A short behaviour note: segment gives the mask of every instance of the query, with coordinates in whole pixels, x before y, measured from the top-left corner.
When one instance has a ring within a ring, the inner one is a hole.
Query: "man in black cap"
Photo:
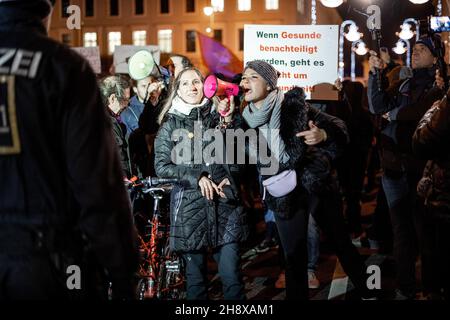
[[[415,264],[419,246],[422,254],[422,279],[425,289],[431,290],[432,285],[427,270],[428,266],[427,251],[423,246],[423,208],[417,196],[416,187],[426,163],[412,154],[412,137],[418,123],[427,110],[444,95],[444,82],[436,66],[437,60],[437,50],[434,42],[441,39],[424,36],[417,41],[413,48],[411,77],[393,82],[387,88],[387,79],[381,71],[384,67],[383,63],[373,51],[369,61],[371,71],[369,76],[368,95],[370,111],[375,114],[383,114],[390,121],[383,130],[381,135],[383,176],[382,183],[386,194],[392,222],[394,239],[394,256],[397,268],[397,286],[396,299],[413,299],[415,295]],[[381,83],[377,78],[378,73],[382,75]]]
[[[94,73],[84,59],[70,49],[48,38],[47,33],[53,4],[47,0],[0,0],[0,299],[57,299],[93,297],[91,288],[97,287],[92,274],[104,274],[112,285],[113,293],[120,298],[131,297],[133,289],[132,281],[137,265],[137,246],[128,197],[123,184],[121,168],[111,130],[111,125],[104,108]]]

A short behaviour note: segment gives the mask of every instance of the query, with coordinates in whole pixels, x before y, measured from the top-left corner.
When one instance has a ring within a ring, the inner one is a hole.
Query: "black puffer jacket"
[[[450,223],[450,106],[446,98],[438,102],[428,111],[420,122],[416,131],[413,137],[413,150],[420,158],[430,160],[425,169],[424,176],[419,184],[418,189],[418,193],[425,197],[427,206],[437,209],[433,211],[437,217]]]
[[[193,109],[188,116],[178,113],[170,113],[159,130],[155,141],[155,169],[158,177],[175,178],[179,179],[184,188],[180,209],[171,212],[171,239],[172,249],[176,251],[187,251],[198,250],[208,247],[216,247],[229,243],[242,241],[246,239],[248,234],[245,222],[245,216],[238,195],[238,190],[235,178],[238,174],[238,167],[233,165],[227,166],[219,164],[204,163],[196,164],[194,160],[195,152],[199,155],[200,149],[194,151],[194,131],[198,137],[194,129],[194,124],[197,120],[202,122],[202,134],[206,129],[215,128],[218,122],[218,115],[210,113],[211,107],[208,103],[205,107]],[[226,187],[227,199],[216,199],[209,202],[201,193],[197,182],[204,174],[211,175],[213,181],[218,184],[227,177],[231,183],[231,187]],[[173,148],[183,146],[189,139],[191,143],[187,149],[191,152],[189,159],[181,164],[174,164],[171,156]],[[202,152],[210,142],[203,141]]]

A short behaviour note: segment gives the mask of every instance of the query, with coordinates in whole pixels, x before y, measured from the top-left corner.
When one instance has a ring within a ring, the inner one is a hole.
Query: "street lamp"
[[[409,40],[414,36],[414,32],[411,29],[411,24],[414,24],[416,28],[416,41],[418,41],[420,37],[420,25],[418,21],[413,18],[409,18],[404,20],[402,25],[401,26],[401,31],[398,35],[401,39],[405,40]]]
[[[351,62],[351,77],[352,81],[354,81],[356,76],[355,75],[355,53],[362,56],[363,55],[367,54],[368,50],[365,44],[362,40],[357,40],[352,43]]]
[[[361,33],[358,32],[358,26],[357,28],[356,24],[350,24],[349,28],[349,32],[345,34],[345,38],[349,41],[353,42],[359,40],[361,37]]]
[[[396,46],[392,49],[396,54],[401,55],[407,52],[406,63],[409,68],[411,64],[410,58],[410,54],[411,48],[409,40],[399,39],[396,44]],[[405,46],[406,44],[406,48]]]
[[[339,6],[343,3],[343,0],[320,0],[320,1],[325,7],[334,8],[338,7]]]
[[[204,6],[203,11],[206,16],[210,16],[212,15],[214,11],[213,7],[209,6],[206,7],[205,8]]]
[[[429,1],[430,0],[408,0],[414,4],[423,4]]]
[[[206,16],[210,17],[210,21],[209,25],[206,29],[207,34],[212,32],[212,28],[211,28],[213,24],[212,22],[214,10],[214,8],[210,6],[207,6],[203,8],[203,11]]]
[[[353,20],[345,20],[345,21],[341,23],[340,27],[339,50],[339,76],[342,80],[344,76],[344,35],[346,39],[352,42],[359,40],[361,37],[361,33],[357,32],[358,28]],[[345,29],[346,26],[349,26],[349,32],[346,34],[344,34]]]

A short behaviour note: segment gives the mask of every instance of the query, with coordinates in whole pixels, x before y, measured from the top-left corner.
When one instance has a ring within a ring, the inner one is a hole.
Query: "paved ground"
[[[275,288],[275,283],[280,272],[278,256],[278,250],[275,246],[269,252],[253,255],[246,259],[243,259],[242,266],[245,284],[246,293],[248,300],[281,300],[285,298],[285,290]],[[325,241],[321,241],[321,254],[319,259],[317,276],[321,283],[318,289],[310,290],[310,300],[352,300],[357,298],[354,293],[353,286],[343,271],[338,260]],[[367,265],[379,265],[381,272],[381,285],[380,300],[390,300],[394,297],[395,283],[394,279],[395,275],[394,263],[390,255],[378,253],[376,249],[369,249],[369,242],[363,241],[363,247],[358,249],[360,253],[365,259]],[[209,296],[213,299],[222,299],[220,280],[216,272],[216,264],[210,261],[209,266],[211,283]],[[376,204],[375,199],[376,192],[375,190],[363,205],[362,213],[364,226],[369,227]],[[258,221],[252,243],[243,248],[243,254],[247,253],[251,248],[262,240],[264,232],[264,221]],[[416,270],[420,270],[419,264]],[[259,215],[263,217],[261,211]]]

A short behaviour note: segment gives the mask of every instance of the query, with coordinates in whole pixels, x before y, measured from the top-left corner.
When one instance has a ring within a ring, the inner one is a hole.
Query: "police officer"
[[[86,61],[66,47],[48,38],[47,33],[54,0],[0,0],[0,299],[39,299],[62,298],[81,297],[91,297],[97,284],[91,275],[104,274],[119,298],[132,295],[132,278],[137,267],[137,245],[128,198],[123,184],[120,164],[112,136],[111,125],[102,102],[94,74]]]

